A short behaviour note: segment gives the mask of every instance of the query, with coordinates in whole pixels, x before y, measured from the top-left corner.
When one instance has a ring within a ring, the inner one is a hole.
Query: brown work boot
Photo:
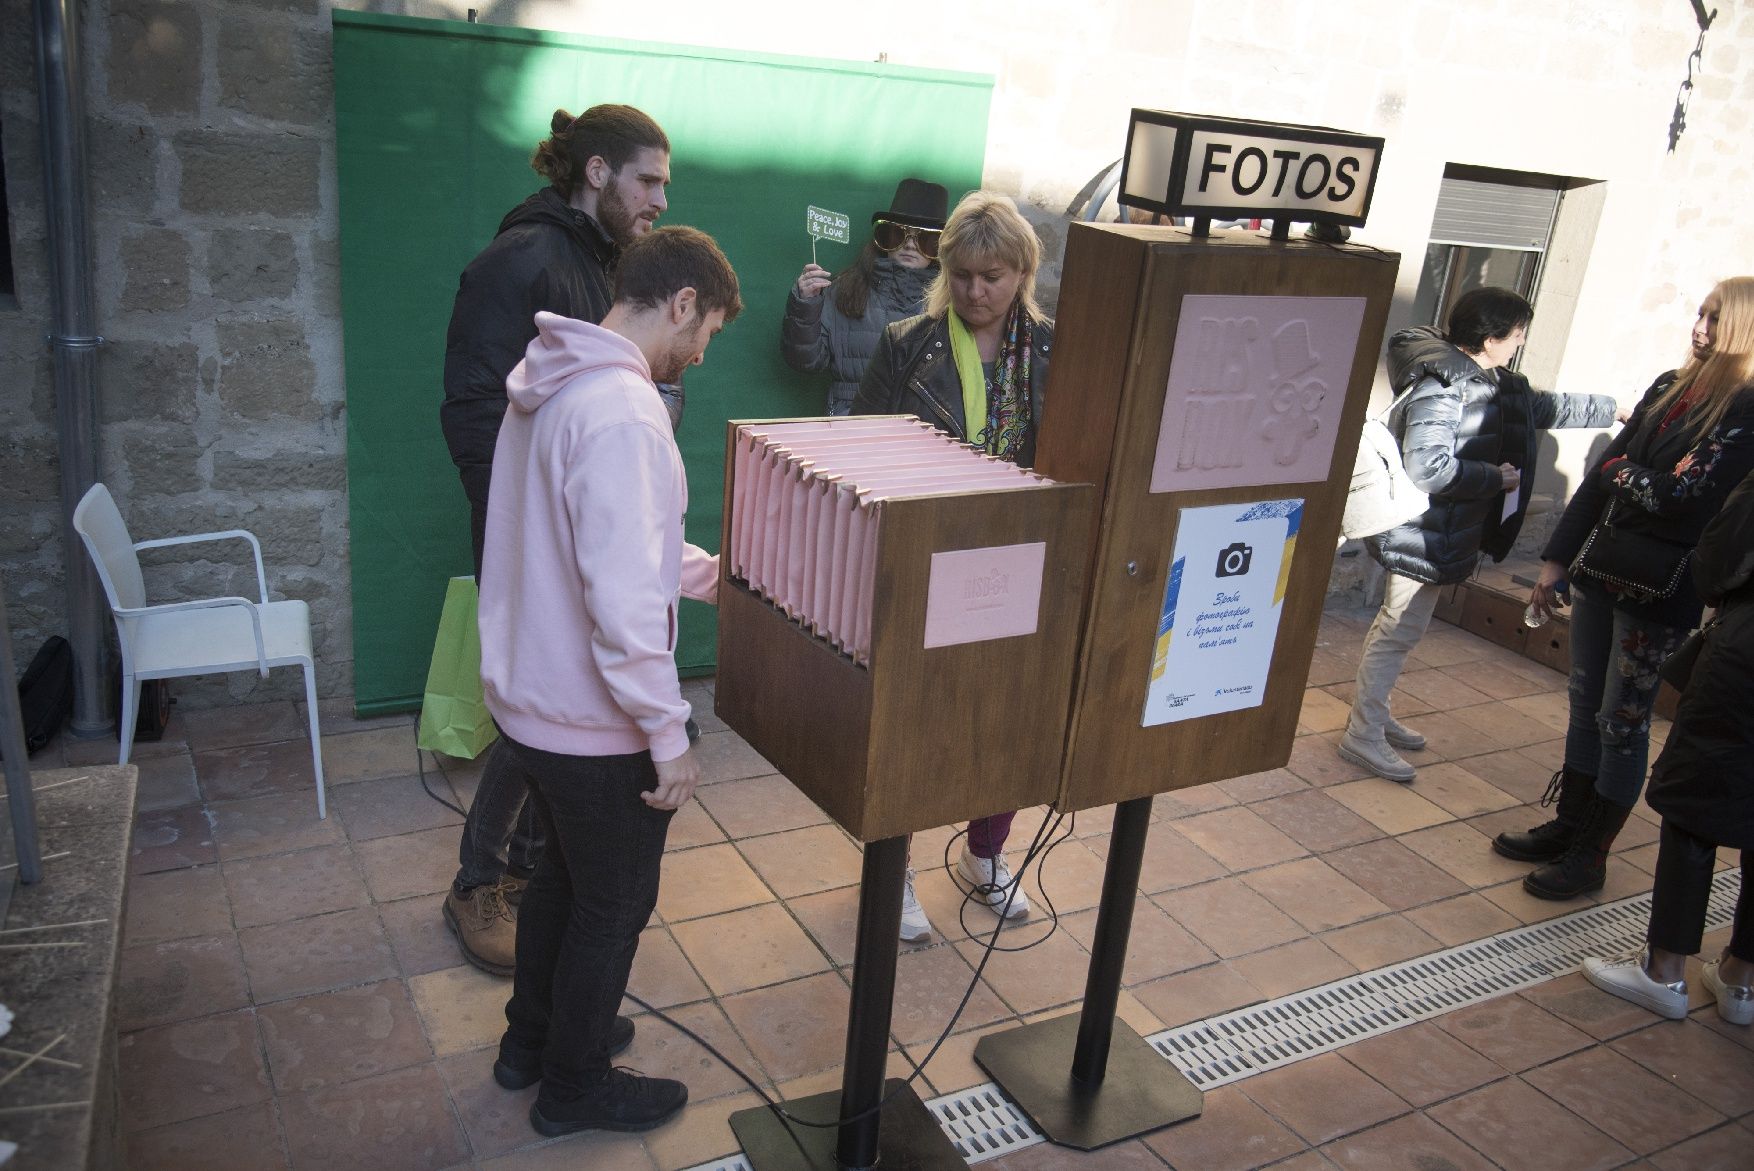
[[[507,903],[500,884],[478,886],[461,895],[454,890],[448,894],[443,905],[443,918],[457,938],[464,957],[474,966],[495,975],[512,976],[515,956],[516,925],[514,913]]]
[[[517,910],[521,905],[521,900],[530,880],[528,877],[516,877],[507,873],[499,882],[501,893],[506,902],[513,910],[514,918]]]

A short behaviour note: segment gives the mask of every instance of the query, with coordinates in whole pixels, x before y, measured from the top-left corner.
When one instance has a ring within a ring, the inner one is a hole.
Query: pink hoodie
[[[489,500],[479,614],[485,703],[504,732],[525,745],[560,754],[598,756],[650,751],[659,762],[681,756],[689,747],[684,726],[691,709],[681,696],[674,660],[679,594],[715,602],[718,559],[683,540],[687,494],[683,463],[643,353],[630,341],[602,327],[542,311],[536,314],[537,335],[506,381],[510,405],[497,438]]]

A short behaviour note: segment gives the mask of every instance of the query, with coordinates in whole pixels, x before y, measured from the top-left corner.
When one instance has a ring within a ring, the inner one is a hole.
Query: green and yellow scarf
[[[973,334],[952,308],[947,315],[953,357],[961,386],[968,442],[996,457],[1014,462],[1034,425],[1031,391],[1033,324],[1020,305],[1014,304],[1006,321],[1004,334],[991,382],[986,379]]]

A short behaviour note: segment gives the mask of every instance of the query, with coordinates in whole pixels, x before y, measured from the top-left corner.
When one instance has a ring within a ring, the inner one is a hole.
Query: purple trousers
[[[1015,811],[972,820],[968,825],[967,840],[968,849],[974,856],[986,859],[994,858],[1002,852],[1013,821],[1016,815]]]

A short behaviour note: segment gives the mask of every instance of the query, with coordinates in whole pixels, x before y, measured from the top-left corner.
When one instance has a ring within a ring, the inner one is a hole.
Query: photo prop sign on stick
[[[846,214],[812,206],[807,206],[807,230],[812,240],[812,263],[816,263],[816,242],[820,239],[829,239],[844,244],[851,243],[850,217]]]

